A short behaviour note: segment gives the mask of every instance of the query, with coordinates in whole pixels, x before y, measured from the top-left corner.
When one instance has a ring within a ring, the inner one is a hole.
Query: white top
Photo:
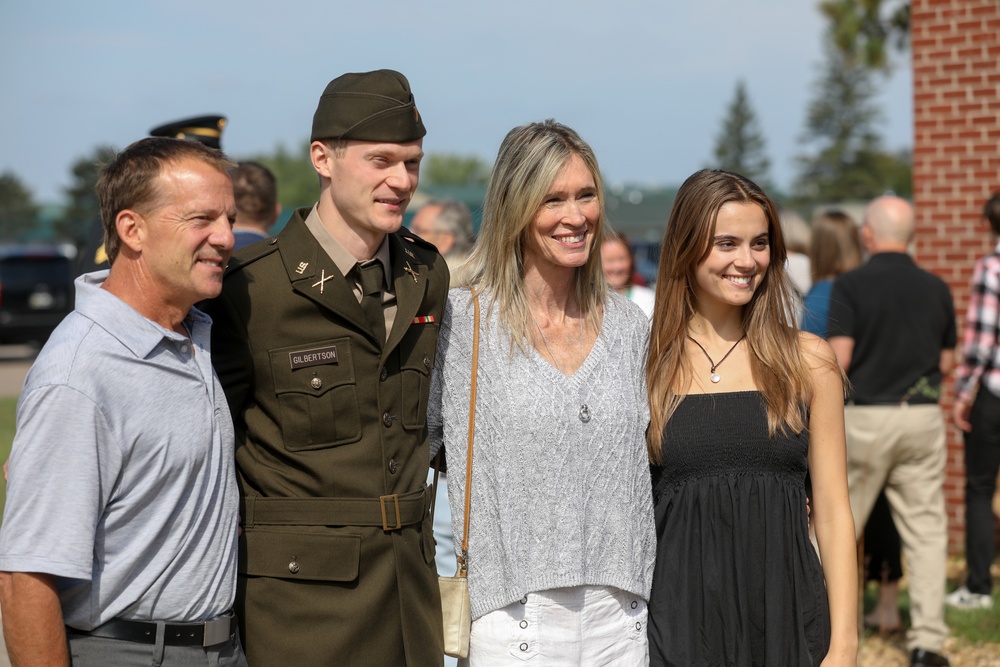
[[[638,285],[633,285],[629,287],[626,295],[631,301],[639,306],[650,320],[652,319],[655,302],[655,291],[647,287]]]

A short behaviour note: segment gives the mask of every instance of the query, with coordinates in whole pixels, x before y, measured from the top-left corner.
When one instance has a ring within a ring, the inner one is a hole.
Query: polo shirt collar
[[[143,316],[119,298],[101,287],[109,274],[109,269],[80,275],[75,282],[75,310],[92,321],[127,348],[138,358],[146,358],[165,339],[179,343],[187,341],[187,337],[167,329]],[[188,313],[184,321],[191,333],[192,341],[199,339],[202,327],[209,326],[212,319],[193,307]]]

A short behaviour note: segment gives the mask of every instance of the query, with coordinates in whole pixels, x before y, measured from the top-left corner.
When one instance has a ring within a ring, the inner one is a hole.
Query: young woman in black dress
[[[651,412],[649,439],[658,545],[649,613],[650,664],[654,666],[854,666],[857,652],[857,589],[854,526],[848,498],[843,409],[843,376],[827,342],[793,328],[793,307],[784,269],[786,253],[774,204],[754,182],[733,173],[706,170],[695,173],[680,188],[666,228],[660,261],[647,370]],[[812,514],[823,565],[809,539],[804,478],[809,471],[812,483]]]

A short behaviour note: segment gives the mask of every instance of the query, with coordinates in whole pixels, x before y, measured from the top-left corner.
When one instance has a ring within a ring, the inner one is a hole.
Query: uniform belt
[[[175,646],[197,646],[208,647],[227,642],[234,636],[237,628],[236,616],[231,611],[227,614],[206,622],[194,623],[164,623],[164,645]],[[71,635],[77,635],[116,639],[130,642],[155,645],[157,637],[157,622],[120,619],[115,618],[89,631],[80,630],[67,626],[67,632]]]
[[[372,498],[273,498],[250,495],[243,499],[241,516],[246,527],[257,525],[332,526],[381,526],[386,532],[422,522],[429,509],[431,496],[429,488],[425,485],[422,489],[404,494],[393,494]]]

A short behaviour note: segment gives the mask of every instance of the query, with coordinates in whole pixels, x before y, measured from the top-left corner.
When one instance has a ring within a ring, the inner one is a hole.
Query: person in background
[[[412,232],[435,246],[445,259],[450,271],[452,287],[458,284],[460,267],[467,261],[475,240],[472,216],[468,206],[457,200],[449,199],[431,200],[419,209],[411,221],[409,228]]]
[[[947,634],[944,612],[947,542],[947,524],[943,488],[946,457],[944,419],[939,403],[943,378],[953,368],[956,333],[954,306],[946,282],[919,268],[906,252],[915,232],[914,208],[900,197],[882,196],[867,205],[861,236],[870,257],[864,265],[840,275],[835,281],[830,302],[829,341],[849,379],[852,391],[845,413],[850,494],[858,537],[883,486],[899,533],[906,562],[912,623],[906,637],[913,667],[942,667],[950,663],[941,653]]]
[[[522,665],[526,660],[544,665],[639,666],[646,664],[646,602],[652,573],[654,540],[648,466],[643,439],[648,417],[642,369],[649,322],[636,305],[606,288],[598,251],[605,226],[604,195],[594,151],[569,127],[549,120],[513,128],[503,140],[487,188],[482,229],[468,264],[464,286],[450,291],[441,332],[428,416],[433,452],[444,444],[448,463],[451,509],[456,537],[463,528],[475,294],[481,314],[468,564],[472,618],[469,666]]]
[[[846,213],[836,208],[819,213],[813,220],[809,251],[809,265],[811,273],[811,285],[803,300],[803,312],[799,328],[826,339],[830,296],[835,278],[845,272],[860,266],[862,259],[861,243],[857,223]]]
[[[257,241],[268,238],[270,229],[276,221],[281,211],[281,206],[277,201],[277,182],[272,172],[266,167],[256,162],[244,161],[231,170],[230,175],[233,181],[234,195],[237,208],[237,217],[233,230],[235,241],[235,249],[239,249]]]
[[[838,209],[832,209],[819,213],[813,220],[809,254],[812,284],[803,301],[803,311],[800,328],[823,338],[828,338],[828,318],[830,298],[835,278],[845,272],[860,266],[863,258],[858,225],[850,215]],[[864,530],[865,569],[867,581],[879,582],[879,591],[875,608],[864,618],[866,626],[888,633],[899,629],[898,582],[902,575],[899,537],[883,492],[878,497]]]
[[[399,228],[418,184],[425,128],[406,77],[392,70],[344,74],[330,82],[320,98],[313,119],[309,159],[321,183],[318,204],[296,210],[273,242],[254,244],[233,256],[220,296],[207,305],[213,317],[214,362],[228,399],[237,431],[237,474],[241,489],[243,527],[237,603],[248,660],[255,667],[331,665],[423,666],[442,663],[442,621],[426,480],[429,460],[426,420],[429,383],[450,274],[434,247]]]
[[[799,214],[790,210],[784,210],[779,213],[781,227],[787,250],[787,274],[800,300],[809,290],[812,283],[809,252],[812,232],[811,228]]]
[[[994,541],[996,522],[991,506],[1000,470],[1000,339],[997,334],[1000,321],[1000,192],[996,192],[984,205],[982,220],[989,229],[991,240],[996,244],[994,252],[979,259],[974,268],[963,337],[962,360],[956,372],[955,399],[952,411],[953,422],[963,431],[965,444],[966,497],[966,554],[968,573],[966,583],[946,597],[947,604],[957,609],[988,609],[993,607],[991,566],[996,554]]]
[[[648,318],[652,318],[655,296],[654,291],[646,287],[633,284],[634,268],[634,254],[626,238],[608,227],[605,232],[604,240],[601,250],[601,258],[605,279],[612,290],[626,297],[635,303],[641,308]]]
[[[775,665],[786,667],[855,666],[857,650],[857,596],[854,530],[848,496],[843,423],[844,384],[832,350],[824,340],[794,328],[785,264],[785,247],[775,205],[757,185],[740,174],[705,169],[690,176],[679,190],[666,227],[661,254],[647,368],[651,420],[648,432],[658,544],[649,615],[650,663],[653,667],[681,665],[687,667]],[[809,537],[805,480],[808,472],[812,485],[812,513],[822,564]]]
[[[110,270],[82,275],[76,282],[76,309],[63,320],[34,362],[20,396],[0,542],[0,602],[8,651],[14,665],[101,667],[109,665],[184,667],[197,665],[246,666],[232,610],[236,588],[238,501],[234,464],[234,430],[222,388],[212,369],[209,343],[211,320],[193,304],[219,294],[233,243],[231,228],[236,212],[228,170],[232,165],[222,154],[199,143],[148,137],[129,146],[103,168],[97,185]]]

